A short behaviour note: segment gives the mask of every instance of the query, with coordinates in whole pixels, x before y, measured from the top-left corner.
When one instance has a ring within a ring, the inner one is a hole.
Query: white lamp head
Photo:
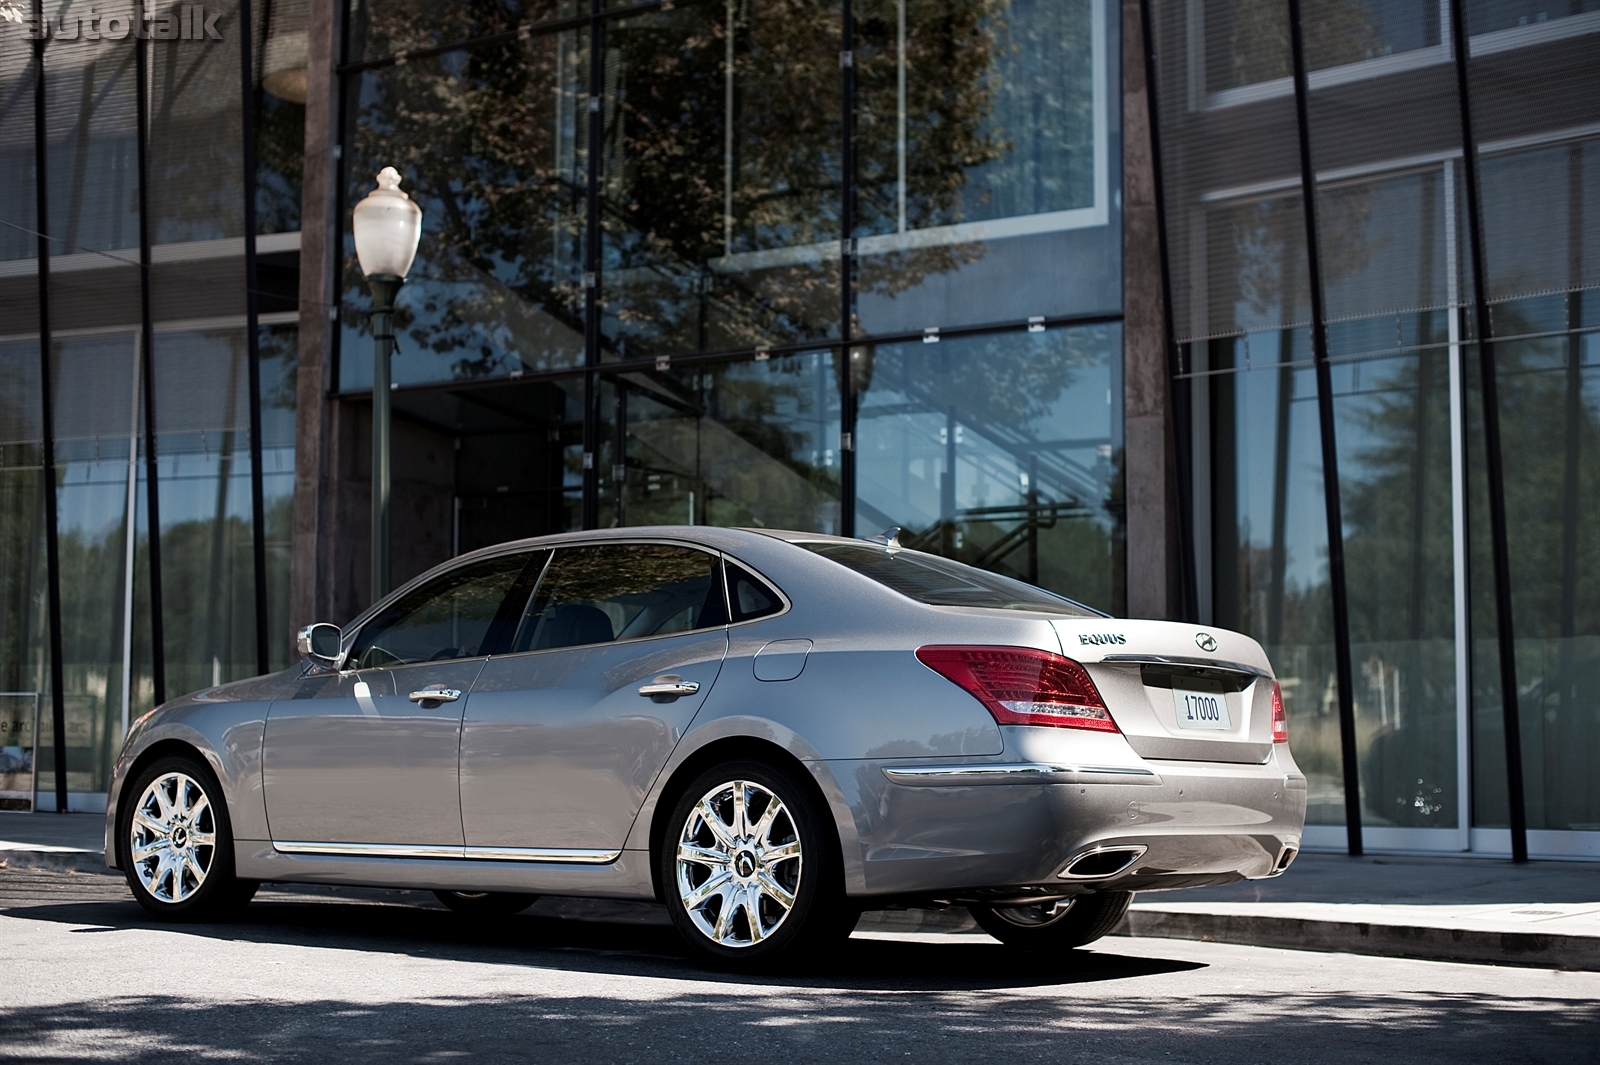
[[[365,276],[388,276],[404,278],[412,265],[420,238],[422,211],[399,186],[402,177],[394,167],[385,167],[377,176],[377,187],[355,206],[353,214],[353,230],[358,260]]]

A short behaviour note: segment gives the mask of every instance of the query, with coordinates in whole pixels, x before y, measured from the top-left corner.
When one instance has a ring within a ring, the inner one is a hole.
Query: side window
[[[421,586],[377,615],[362,628],[351,650],[349,661],[355,669],[479,656],[493,653],[510,635],[530,587],[549,552],[536,552],[497,557],[454,569]]]
[[[725,619],[712,556],[691,548],[654,544],[614,544],[559,549],[538,588],[519,629],[514,650],[542,650],[669,634],[723,624]]]
[[[782,610],[782,601],[770,587],[739,566],[730,562],[726,564],[726,576],[731,613],[733,622],[747,621],[777,613]]]

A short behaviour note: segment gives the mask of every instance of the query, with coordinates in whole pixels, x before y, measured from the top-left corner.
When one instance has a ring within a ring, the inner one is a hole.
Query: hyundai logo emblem
[[[1216,639],[1208,633],[1202,632],[1196,635],[1195,640],[1198,647],[1203,650],[1209,652],[1214,652],[1218,645]]]

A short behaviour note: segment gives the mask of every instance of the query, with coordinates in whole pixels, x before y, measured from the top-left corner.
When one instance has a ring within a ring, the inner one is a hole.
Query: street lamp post
[[[394,347],[393,316],[395,298],[414,259],[420,238],[422,211],[399,187],[401,176],[393,167],[385,167],[377,176],[377,188],[355,206],[353,220],[354,239],[358,259],[374,299],[372,316],[374,343],[372,436],[372,490],[371,581],[373,602],[390,589],[391,400],[390,361]]]

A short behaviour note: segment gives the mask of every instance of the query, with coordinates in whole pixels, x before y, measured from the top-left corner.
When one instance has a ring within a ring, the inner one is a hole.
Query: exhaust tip
[[[1292,846],[1284,848],[1273,869],[1271,876],[1279,876],[1288,869],[1297,856],[1299,848]]]
[[[1074,879],[1102,879],[1117,875],[1127,869],[1146,852],[1147,847],[1142,845],[1128,845],[1094,849],[1073,858],[1059,875],[1063,878]]]

